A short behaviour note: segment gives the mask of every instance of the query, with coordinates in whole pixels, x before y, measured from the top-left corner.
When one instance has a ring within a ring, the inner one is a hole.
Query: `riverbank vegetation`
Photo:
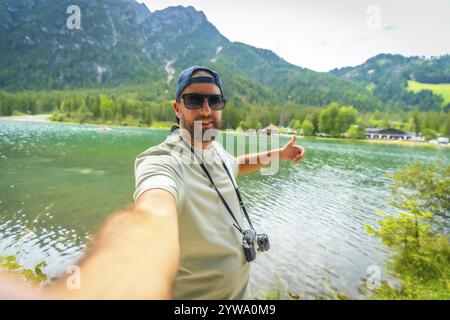
[[[366,224],[366,230],[371,234],[377,237],[391,250],[392,254],[388,263],[388,268],[401,282],[401,288],[394,288],[386,282],[382,282],[380,288],[374,291],[373,299],[450,299],[450,247],[448,231],[450,226],[448,222],[450,215],[450,166],[439,162],[432,164],[414,163],[389,176],[393,179],[392,190],[392,204],[400,210],[394,215],[379,212],[382,219],[378,221],[378,229]]]
[[[47,276],[41,269],[46,266],[46,263],[43,261],[38,264],[32,269],[27,269],[18,263],[17,259],[15,255],[10,255],[8,256],[0,256],[0,271],[6,271],[13,275],[17,276],[18,278],[23,280],[37,285],[47,280]]]

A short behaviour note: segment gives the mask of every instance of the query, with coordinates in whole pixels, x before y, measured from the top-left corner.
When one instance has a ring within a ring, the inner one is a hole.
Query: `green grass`
[[[436,84],[432,84],[422,83],[410,80],[408,82],[408,90],[415,92],[419,92],[421,90],[427,89],[433,91],[433,93],[440,95],[444,98],[444,104],[446,104],[450,102],[450,84],[448,83]]]
[[[174,123],[175,122],[163,121],[153,120],[152,123],[151,127],[153,128],[160,129],[167,129],[171,127]]]

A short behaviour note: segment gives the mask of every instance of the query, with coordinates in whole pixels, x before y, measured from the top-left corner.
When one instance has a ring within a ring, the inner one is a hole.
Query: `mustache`
[[[197,121],[214,121],[212,122],[216,121],[212,118],[208,117],[204,118],[206,117],[204,117],[200,118],[198,118],[194,120],[194,122]]]

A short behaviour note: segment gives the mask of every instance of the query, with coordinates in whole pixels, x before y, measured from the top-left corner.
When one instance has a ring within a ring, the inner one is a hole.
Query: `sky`
[[[176,5],[191,6],[204,12],[209,21],[226,37],[231,41],[238,41],[257,47],[271,50],[290,63],[317,71],[326,71],[336,68],[359,65],[371,57],[380,53],[398,53],[404,55],[435,56],[450,53],[450,0],[307,0],[136,0],[145,3],[152,12]]]

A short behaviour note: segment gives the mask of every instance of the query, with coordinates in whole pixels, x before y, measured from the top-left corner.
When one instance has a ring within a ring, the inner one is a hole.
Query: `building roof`
[[[265,130],[278,131],[279,129],[277,126],[272,123],[270,123],[267,127],[262,130]]]
[[[416,133],[414,132],[407,132],[393,128],[366,128],[366,134],[386,135],[395,136],[416,136]]]

